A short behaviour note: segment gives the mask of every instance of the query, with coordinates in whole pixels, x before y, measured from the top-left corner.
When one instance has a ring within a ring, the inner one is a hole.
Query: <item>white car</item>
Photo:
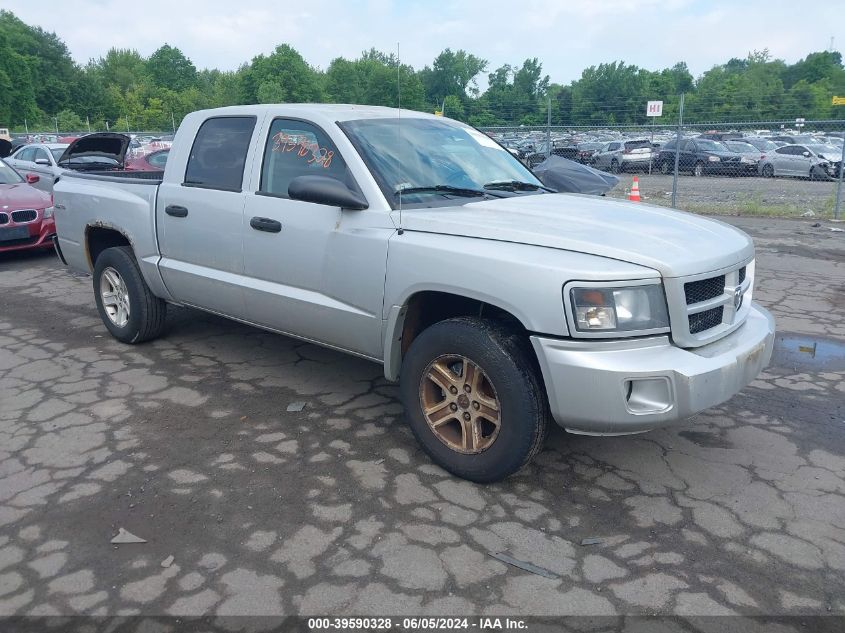
[[[838,176],[841,165],[841,150],[830,146],[809,144],[805,145],[791,144],[778,148],[772,152],[767,153],[765,158],[759,162],[760,174],[765,177],[790,176],[825,180]]]
[[[32,185],[51,194],[54,183],[63,170],[58,166],[58,162],[65,150],[70,145],[66,144],[49,143],[51,144],[30,144],[22,146],[5,161],[24,176],[29,173],[37,175],[40,179]]]

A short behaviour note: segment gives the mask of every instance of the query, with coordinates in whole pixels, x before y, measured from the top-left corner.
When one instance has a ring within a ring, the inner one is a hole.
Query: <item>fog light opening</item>
[[[625,380],[623,386],[626,397],[626,406],[629,412],[636,415],[664,413],[670,410],[674,404],[671,383],[667,377],[650,377],[648,378],[634,378]]]

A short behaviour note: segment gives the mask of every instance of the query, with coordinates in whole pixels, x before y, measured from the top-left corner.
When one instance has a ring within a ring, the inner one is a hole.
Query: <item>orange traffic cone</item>
[[[638,178],[637,176],[633,176],[633,181],[631,190],[628,197],[629,201],[641,202],[639,189]]]

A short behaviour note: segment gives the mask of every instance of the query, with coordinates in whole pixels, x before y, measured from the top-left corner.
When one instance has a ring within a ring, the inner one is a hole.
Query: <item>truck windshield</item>
[[[459,123],[445,120],[406,117],[394,118],[365,119],[343,122],[339,124],[350,139],[375,177],[391,206],[396,209],[401,194],[403,205],[428,204],[440,197],[454,198],[456,204],[479,200],[478,196],[459,193],[473,191],[482,194],[501,195],[505,184],[513,185],[509,189],[522,195],[544,192],[542,183],[524,166],[505,149],[483,133]]]

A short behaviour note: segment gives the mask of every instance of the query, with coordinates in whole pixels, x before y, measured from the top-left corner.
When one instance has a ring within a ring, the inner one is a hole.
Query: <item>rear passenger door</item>
[[[245,165],[251,165],[257,118],[253,116],[222,116],[207,119],[202,123],[193,141],[185,172],[174,179],[169,173],[159,189],[156,214],[161,259],[159,265],[163,281],[175,300],[230,316],[246,318],[242,286],[243,264],[242,232],[245,195],[243,188]]]

